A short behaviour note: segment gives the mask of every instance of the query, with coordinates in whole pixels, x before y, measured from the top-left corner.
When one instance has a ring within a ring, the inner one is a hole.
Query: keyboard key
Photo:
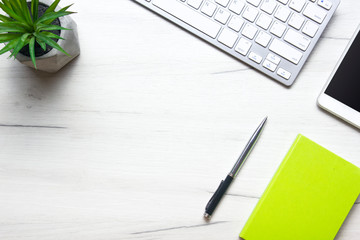
[[[215,20],[216,20],[221,23],[224,24],[226,23],[230,16],[230,13],[226,11],[221,8],[220,8],[216,14],[215,16]]]
[[[244,20],[242,18],[235,15],[231,18],[231,19],[228,25],[229,27],[230,28],[238,32],[239,32],[244,22]]]
[[[201,9],[201,13],[202,12],[210,17],[212,17],[217,7],[216,4],[212,3],[213,2],[206,1]]]
[[[256,23],[259,26],[266,30],[268,29],[272,21],[272,18],[270,17],[266,14],[262,13],[258,19]]]
[[[323,9],[312,4],[308,4],[303,13],[306,16],[315,21],[319,23],[322,23],[325,18],[327,14],[326,10]]]
[[[279,68],[277,72],[277,74],[287,80],[291,77],[291,73],[282,68]]]
[[[304,26],[303,30],[301,31],[307,35],[311,37],[314,37],[316,33],[318,30],[319,26],[311,21],[307,21],[307,22]]]
[[[188,7],[182,3],[177,1],[161,0],[154,0],[153,5],[175,17],[200,31],[213,38],[215,38],[220,30],[221,26],[205,16],[200,14]]]
[[[281,59],[281,58],[272,53],[270,53],[268,54],[266,59],[277,65],[280,63]]]
[[[228,5],[229,1],[230,0],[215,0],[215,2],[223,6],[224,7],[226,7]]]
[[[284,4],[285,6],[288,2],[288,0],[276,0]]]
[[[247,2],[255,6],[256,7],[260,4],[261,0],[247,0]]]
[[[263,63],[263,67],[264,67],[269,70],[273,72],[276,70],[277,65],[273,63],[268,60],[265,60]]]
[[[305,20],[305,18],[298,14],[294,13],[291,17],[288,23],[291,26],[298,30],[300,29],[303,24],[303,23]]]
[[[240,39],[236,47],[235,46],[235,51],[245,56],[246,56],[252,45],[252,43],[244,38],[240,38]]]
[[[271,15],[276,7],[277,5],[276,1],[274,0],[264,0],[263,5],[262,3],[261,10],[262,10]]]
[[[277,21],[275,21],[270,30],[271,33],[279,37],[282,37],[283,34],[286,29],[286,26]]]
[[[290,0],[289,7],[293,9],[298,12],[302,12],[301,11],[303,8],[305,4],[306,0]]]
[[[248,6],[244,12],[243,15],[244,18],[251,22],[255,22],[254,21],[256,18],[258,14],[258,10],[250,6]]]
[[[284,6],[281,5],[277,10],[278,11],[276,11],[274,16],[278,19],[284,22],[286,22],[286,21],[288,18],[290,14],[290,9],[289,11],[288,7]]]
[[[257,28],[248,23],[247,23],[243,29],[242,32],[242,34],[250,39],[253,39],[255,35],[257,32]]]
[[[261,30],[257,37],[255,41],[259,44],[264,47],[268,47],[267,46],[269,43],[271,39],[271,35],[268,34],[262,31]]]
[[[292,29],[289,29],[285,35],[284,38],[284,40],[304,51],[307,49],[311,41],[311,40],[303,35]]]
[[[196,9],[198,9],[200,6],[203,0],[188,0],[188,4]]]
[[[326,26],[338,5],[338,0],[135,0],[143,4],[150,9],[155,8],[156,12],[212,44],[271,77],[287,85],[291,85],[308,57],[315,44],[320,37],[320,33]]]
[[[332,2],[329,0],[318,0],[318,5],[328,10],[330,10],[332,6]]]
[[[286,59],[295,64],[298,64],[300,61],[303,55],[302,53],[294,48],[283,42],[275,38],[272,42],[269,47],[269,50],[281,56]]]
[[[234,45],[238,37],[238,34],[226,28],[224,28],[220,35],[218,39],[219,42],[227,46],[227,47],[232,48]]]
[[[243,1],[241,0],[235,0],[230,4],[229,9],[229,10],[237,14],[240,14],[243,9],[245,5]]]
[[[252,52],[251,51],[248,57],[250,57],[248,58],[257,63],[260,63],[262,60],[262,58],[259,54]]]

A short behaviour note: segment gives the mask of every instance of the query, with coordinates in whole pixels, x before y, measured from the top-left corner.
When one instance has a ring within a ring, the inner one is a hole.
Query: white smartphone
[[[360,24],[355,33],[331,75],[327,83],[321,93],[318,99],[318,105],[326,110],[350,123],[359,128],[360,128],[360,60]]]

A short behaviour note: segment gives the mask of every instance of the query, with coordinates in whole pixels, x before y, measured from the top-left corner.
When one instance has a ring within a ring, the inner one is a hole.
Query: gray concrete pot
[[[75,58],[80,54],[80,49],[78,36],[77,29],[77,25],[73,19],[69,16],[65,16],[59,18],[61,26],[73,30],[61,30],[60,36],[66,40],[59,39],[58,44],[71,56],[68,56],[54,48],[46,54],[36,58],[37,69],[43,71],[53,73],[58,71]],[[23,64],[28,66],[34,68],[31,58],[20,53],[17,53],[16,59]],[[49,6],[55,1],[51,0],[40,0],[40,2]],[[62,8],[58,6],[56,12]]]

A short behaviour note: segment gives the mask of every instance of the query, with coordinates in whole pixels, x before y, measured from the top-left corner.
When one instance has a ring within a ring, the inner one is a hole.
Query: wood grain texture
[[[0,56],[0,239],[5,240],[38,240],[79,239],[96,240],[129,239],[194,239],[199,240],[238,239],[238,235],[255,205],[298,133],[299,132],[360,167],[360,131],[316,107],[317,97],[360,20],[360,1],[343,0],[324,34],[292,88],[286,88],[150,12],[130,0],[84,1],[62,0],[62,6],[75,2],[73,10],[79,12],[72,17],[77,21],[82,54],[69,65],[55,75],[38,72]],[[221,180],[230,169],[250,136],[262,119],[267,114],[269,121],[257,145],[209,224],[202,219],[204,207]],[[356,240],[360,234],[360,205],[358,200],[338,235],[336,240]]]

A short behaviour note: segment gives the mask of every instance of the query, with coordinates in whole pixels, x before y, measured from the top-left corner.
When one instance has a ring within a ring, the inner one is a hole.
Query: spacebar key
[[[175,0],[154,0],[153,5],[159,8],[189,25],[195,28],[209,36],[215,38],[217,35],[221,28],[218,24],[188,7],[182,3]]]

